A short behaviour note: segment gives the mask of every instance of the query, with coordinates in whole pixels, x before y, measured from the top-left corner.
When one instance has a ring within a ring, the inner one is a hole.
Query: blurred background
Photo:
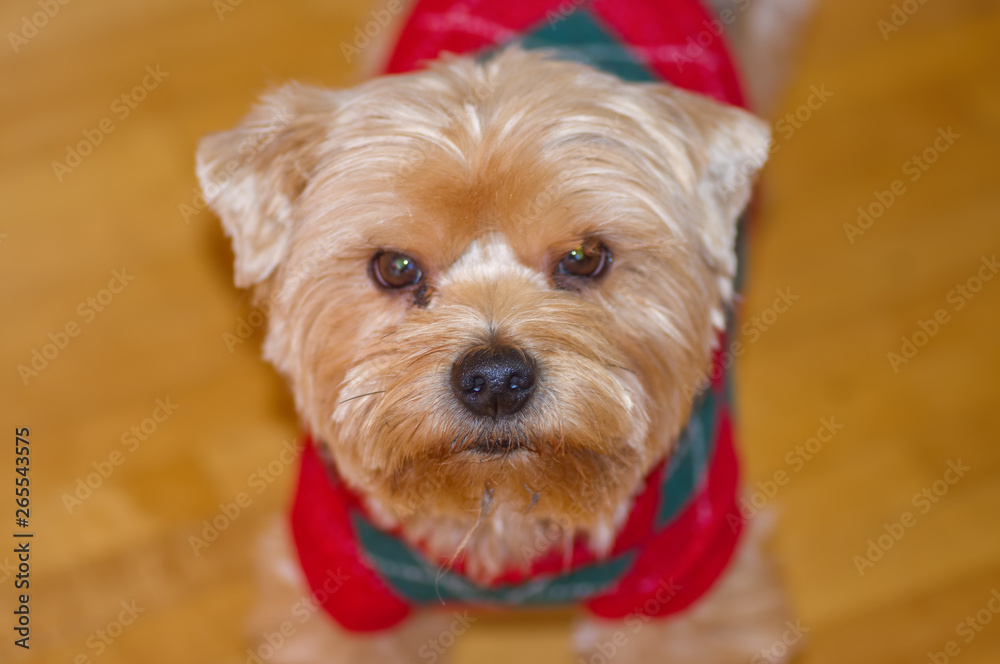
[[[246,294],[231,287],[231,254],[215,217],[201,208],[192,165],[199,136],[235,124],[263,88],[292,78],[337,87],[357,74],[341,51],[384,0],[321,1],[200,0],[6,0],[0,8],[5,44],[0,47],[0,296],[0,412],[5,440],[0,453],[0,662],[247,662],[245,620],[255,598],[251,552],[260,529],[287,502],[294,471],[280,456],[297,432],[294,410],[280,378],[260,359],[261,325]],[[922,662],[980,664],[1000,662],[1000,447],[998,442],[1000,255],[1000,3],[984,0],[829,0],[821,2],[794,77],[774,120],[778,148],[765,175],[743,311],[750,327],[736,375],[750,499],[782,512],[774,547],[791,591],[807,664]],[[573,662],[566,640],[570,613],[529,617],[480,617],[452,650],[460,662]],[[15,532],[31,532],[31,649],[15,648]],[[15,428],[30,427],[31,513],[27,530],[15,525]],[[242,491],[251,502],[202,548],[191,543]],[[779,290],[794,303],[775,308]]]

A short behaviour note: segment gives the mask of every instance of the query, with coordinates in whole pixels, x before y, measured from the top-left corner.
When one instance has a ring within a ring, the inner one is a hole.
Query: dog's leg
[[[372,37],[367,32],[363,35],[368,38],[367,44],[354,46],[358,51],[357,56],[347,60],[352,66],[352,71],[348,79],[348,84],[356,84],[384,73],[399,38],[416,3],[416,0],[399,0],[391,5],[394,9],[390,11],[388,2],[381,10],[382,16],[375,18],[376,10],[372,10],[371,16],[365,15],[366,22],[370,17],[379,27]],[[367,23],[359,27],[367,30]],[[384,24],[378,19],[384,19]]]
[[[642,606],[636,607],[637,617],[624,621],[609,621],[587,617],[578,624],[574,634],[574,647],[584,662],[612,660],[617,664],[746,664],[753,662],[776,664],[789,661],[798,639],[802,634],[790,620],[790,610],[772,562],[762,549],[769,525],[765,514],[760,523],[752,523],[730,567],[716,585],[692,607],[670,618],[646,620],[639,616]],[[594,658],[599,652],[605,659]]]
[[[263,599],[251,619],[249,636],[251,643],[247,661],[253,661],[251,654],[270,664],[408,664],[424,661],[419,654],[431,640],[449,629],[454,615],[427,611],[417,613],[396,628],[374,635],[359,635],[343,630],[314,601],[298,565],[286,522],[276,519],[274,524],[267,528],[259,548],[260,595]]]
[[[745,81],[752,110],[766,118],[773,113],[788,82],[808,19],[816,0],[709,0],[717,16],[730,17],[726,24],[726,31]]]

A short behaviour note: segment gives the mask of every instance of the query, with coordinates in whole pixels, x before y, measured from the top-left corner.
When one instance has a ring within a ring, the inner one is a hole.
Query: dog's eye
[[[557,275],[576,277],[596,278],[605,273],[612,261],[611,251],[602,243],[596,240],[591,239],[584,241],[581,245],[564,255],[556,269]]]
[[[381,286],[391,289],[399,289],[419,283],[423,278],[423,273],[416,261],[405,254],[388,251],[383,251],[376,254],[373,259],[372,270],[375,279]]]

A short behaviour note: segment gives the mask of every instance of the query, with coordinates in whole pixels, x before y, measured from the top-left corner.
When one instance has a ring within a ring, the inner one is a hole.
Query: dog
[[[741,109],[738,82],[719,33],[685,53],[684,33],[711,20],[696,0],[659,3],[594,1],[545,26],[545,3],[495,3],[473,22],[467,5],[454,15],[445,0],[422,0],[398,35],[388,74],[342,91],[290,84],[268,93],[238,127],[202,139],[196,167],[205,196],[233,243],[236,285],[252,289],[270,313],[263,355],[287,378],[306,434],[291,520],[281,519],[263,540],[265,606],[256,618],[257,634],[283,634],[248,651],[248,662],[411,662],[437,659],[428,645],[453,628],[454,607],[583,606],[571,643],[583,662],[605,661],[612,643],[616,662],[786,662],[771,646],[781,640],[790,611],[775,570],[763,550],[764,526],[746,523],[737,507],[738,476],[722,355],[737,276],[738,224],[770,147],[767,123]],[[566,49],[534,51],[563,44],[561,30],[588,35],[589,46],[565,58]],[[511,39],[514,26],[541,25],[535,34]],[[696,93],[659,80],[675,76]]]

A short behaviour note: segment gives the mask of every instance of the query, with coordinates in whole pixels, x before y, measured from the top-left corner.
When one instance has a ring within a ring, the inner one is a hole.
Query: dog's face
[[[485,64],[459,57],[411,75],[378,79],[344,92],[289,86],[272,93],[237,129],[205,138],[199,150],[199,175],[207,198],[233,240],[238,285],[258,287],[271,306],[265,354],[290,381],[302,418],[330,453],[345,480],[386,513],[404,521],[413,514],[473,519],[492,503],[592,528],[609,522],[678,437],[706,371],[732,286],[736,217],[748,200],[751,177],[767,156],[767,129],[748,114],[666,86],[630,84],[579,65],[509,50]]]

